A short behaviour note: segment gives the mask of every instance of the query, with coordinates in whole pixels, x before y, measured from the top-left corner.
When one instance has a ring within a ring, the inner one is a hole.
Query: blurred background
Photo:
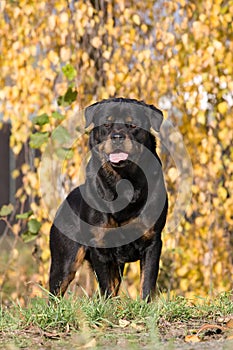
[[[170,1],[92,0],[85,1],[67,0],[0,0],[0,209],[0,285],[1,297],[4,302],[17,299],[23,302],[30,297],[43,294],[40,286],[47,288],[50,259],[48,243],[52,214],[68,191],[84,180],[85,173],[82,162],[87,150],[87,134],[83,130],[83,109],[89,104],[104,98],[119,96],[141,99],[162,109],[166,120],[170,120],[181,135],[189,158],[184,159],[179,149],[180,141],[174,143],[171,137],[170,151],[158,141],[158,153],[162,159],[170,204],[169,215],[173,217],[179,189],[187,186],[191,201],[184,200],[182,207],[182,218],[172,230],[166,228],[163,235],[164,243],[158,287],[159,291],[179,294],[189,297],[196,295],[205,296],[232,289],[233,255],[233,113],[233,0]],[[96,285],[88,268],[83,266],[71,288],[80,294],[91,294]],[[137,296],[139,283],[138,263],[126,265],[123,290],[133,297]],[[55,181],[46,188],[46,176]],[[182,163],[183,174],[177,167],[177,160]],[[45,154],[47,161],[42,162]]]

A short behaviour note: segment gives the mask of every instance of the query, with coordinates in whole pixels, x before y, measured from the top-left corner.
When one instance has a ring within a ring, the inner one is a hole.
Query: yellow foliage
[[[134,23],[139,26],[141,23],[140,16],[138,14],[134,14],[132,18]]]
[[[226,101],[222,101],[224,102],[219,103],[217,107],[219,112],[222,114],[225,114],[227,112],[228,108],[228,103]]]
[[[25,150],[25,165],[13,171],[14,179],[22,172],[24,188],[18,190],[16,196],[23,204],[29,196],[33,213],[44,222],[37,243],[41,250],[39,270],[44,284],[47,280],[49,260],[48,237],[50,221],[61,199],[56,180],[52,188],[47,188],[41,199],[41,185],[37,170],[40,164],[39,158],[34,162],[29,162],[27,145],[32,129],[31,117],[45,113],[49,115],[58,109],[66,116],[67,122],[64,126],[68,128],[70,117],[92,102],[114,96],[122,96],[141,99],[165,109],[164,113],[180,129],[193,166],[193,183],[190,187],[191,203],[185,203],[186,215],[178,222],[175,231],[164,234],[163,269],[159,282],[161,286],[170,288],[187,295],[194,293],[202,295],[209,292],[211,288],[229,290],[232,286],[232,253],[233,198],[233,144],[232,118],[233,70],[233,30],[232,25],[233,5],[231,0],[224,4],[219,0],[192,2],[172,0],[166,3],[163,10],[157,9],[154,1],[128,2],[117,0],[97,9],[92,1],[75,1],[69,9],[67,0],[33,1],[21,0],[17,2],[5,2],[1,8],[0,21],[1,52],[0,59],[0,115],[12,125],[10,147],[16,155]],[[63,190],[67,192],[77,181],[77,169],[82,168],[82,155],[87,152],[87,141],[86,137],[73,145],[74,159],[64,161],[60,169],[54,169],[55,179],[64,178]],[[162,146],[158,148],[162,156],[170,203],[170,217],[174,216],[172,211],[178,196],[178,188],[184,188],[180,182],[180,174],[171,156],[161,152]],[[78,102],[66,108],[58,107],[55,100],[66,92],[69,83],[61,73],[61,68],[69,62],[78,72],[72,83],[78,89]],[[130,279],[136,280],[139,265],[128,270]],[[49,132],[56,127],[56,122],[52,121],[42,129]],[[184,162],[179,147],[175,151],[179,162]],[[131,284],[130,293],[135,296],[136,288]],[[44,169],[45,176],[49,176],[51,169]],[[46,200],[51,204],[48,208],[43,205]],[[20,227],[14,227],[15,232],[20,232]],[[84,180],[84,171],[78,179]],[[180,140],[170,140],[178,145]],[[50,165],[55,164],[52,156]],[[184,174],[188,166],[184,164]],[[220,275],[224,276],[222,283]],[[45,146],[40,151],[44,152]]]

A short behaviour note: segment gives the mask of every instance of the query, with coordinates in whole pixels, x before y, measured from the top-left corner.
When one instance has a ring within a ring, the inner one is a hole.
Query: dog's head
[[[101,160],[102,164],[108,162],[115,168],[120,167],[124,167],[130,164],[129,159],[136,161],[142,153],[144,147],[151,149],[155,148],[155,139],[150,132],[150,128],[159,131],[163,118],[162,112],[152,105],[145,104],[144,102],[132,99],[116,98],[112,98],[98,102],[86,108],[85,112],[86,124],[88,128],[93,122],[94,126],[90,134],[90,139],[89,144],[94,153],[98,152],[98,158]]]

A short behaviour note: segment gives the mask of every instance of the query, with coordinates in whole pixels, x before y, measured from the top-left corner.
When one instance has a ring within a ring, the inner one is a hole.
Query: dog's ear
[[[146,114],[150,121],[151,126],[155,131],[159,132],[163,119],[163,115],[162,111],[158,109],[152,105],[150,105],[150,108],[146,108]]]
[[[99,108],[99,103],[95,103],[89,106],[85,109],[85,117],[86,123],[85,127],[88,128],[93,121],[94,116],[96,112]]]

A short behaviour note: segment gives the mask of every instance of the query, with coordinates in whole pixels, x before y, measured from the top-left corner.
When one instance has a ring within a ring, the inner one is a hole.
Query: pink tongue
[[[114,163],[118,163],[118,162],[126,160],[128,158],[128,154],[126,153],[121,152],[119,153],[111,153],[109,156],[109,160]]]

